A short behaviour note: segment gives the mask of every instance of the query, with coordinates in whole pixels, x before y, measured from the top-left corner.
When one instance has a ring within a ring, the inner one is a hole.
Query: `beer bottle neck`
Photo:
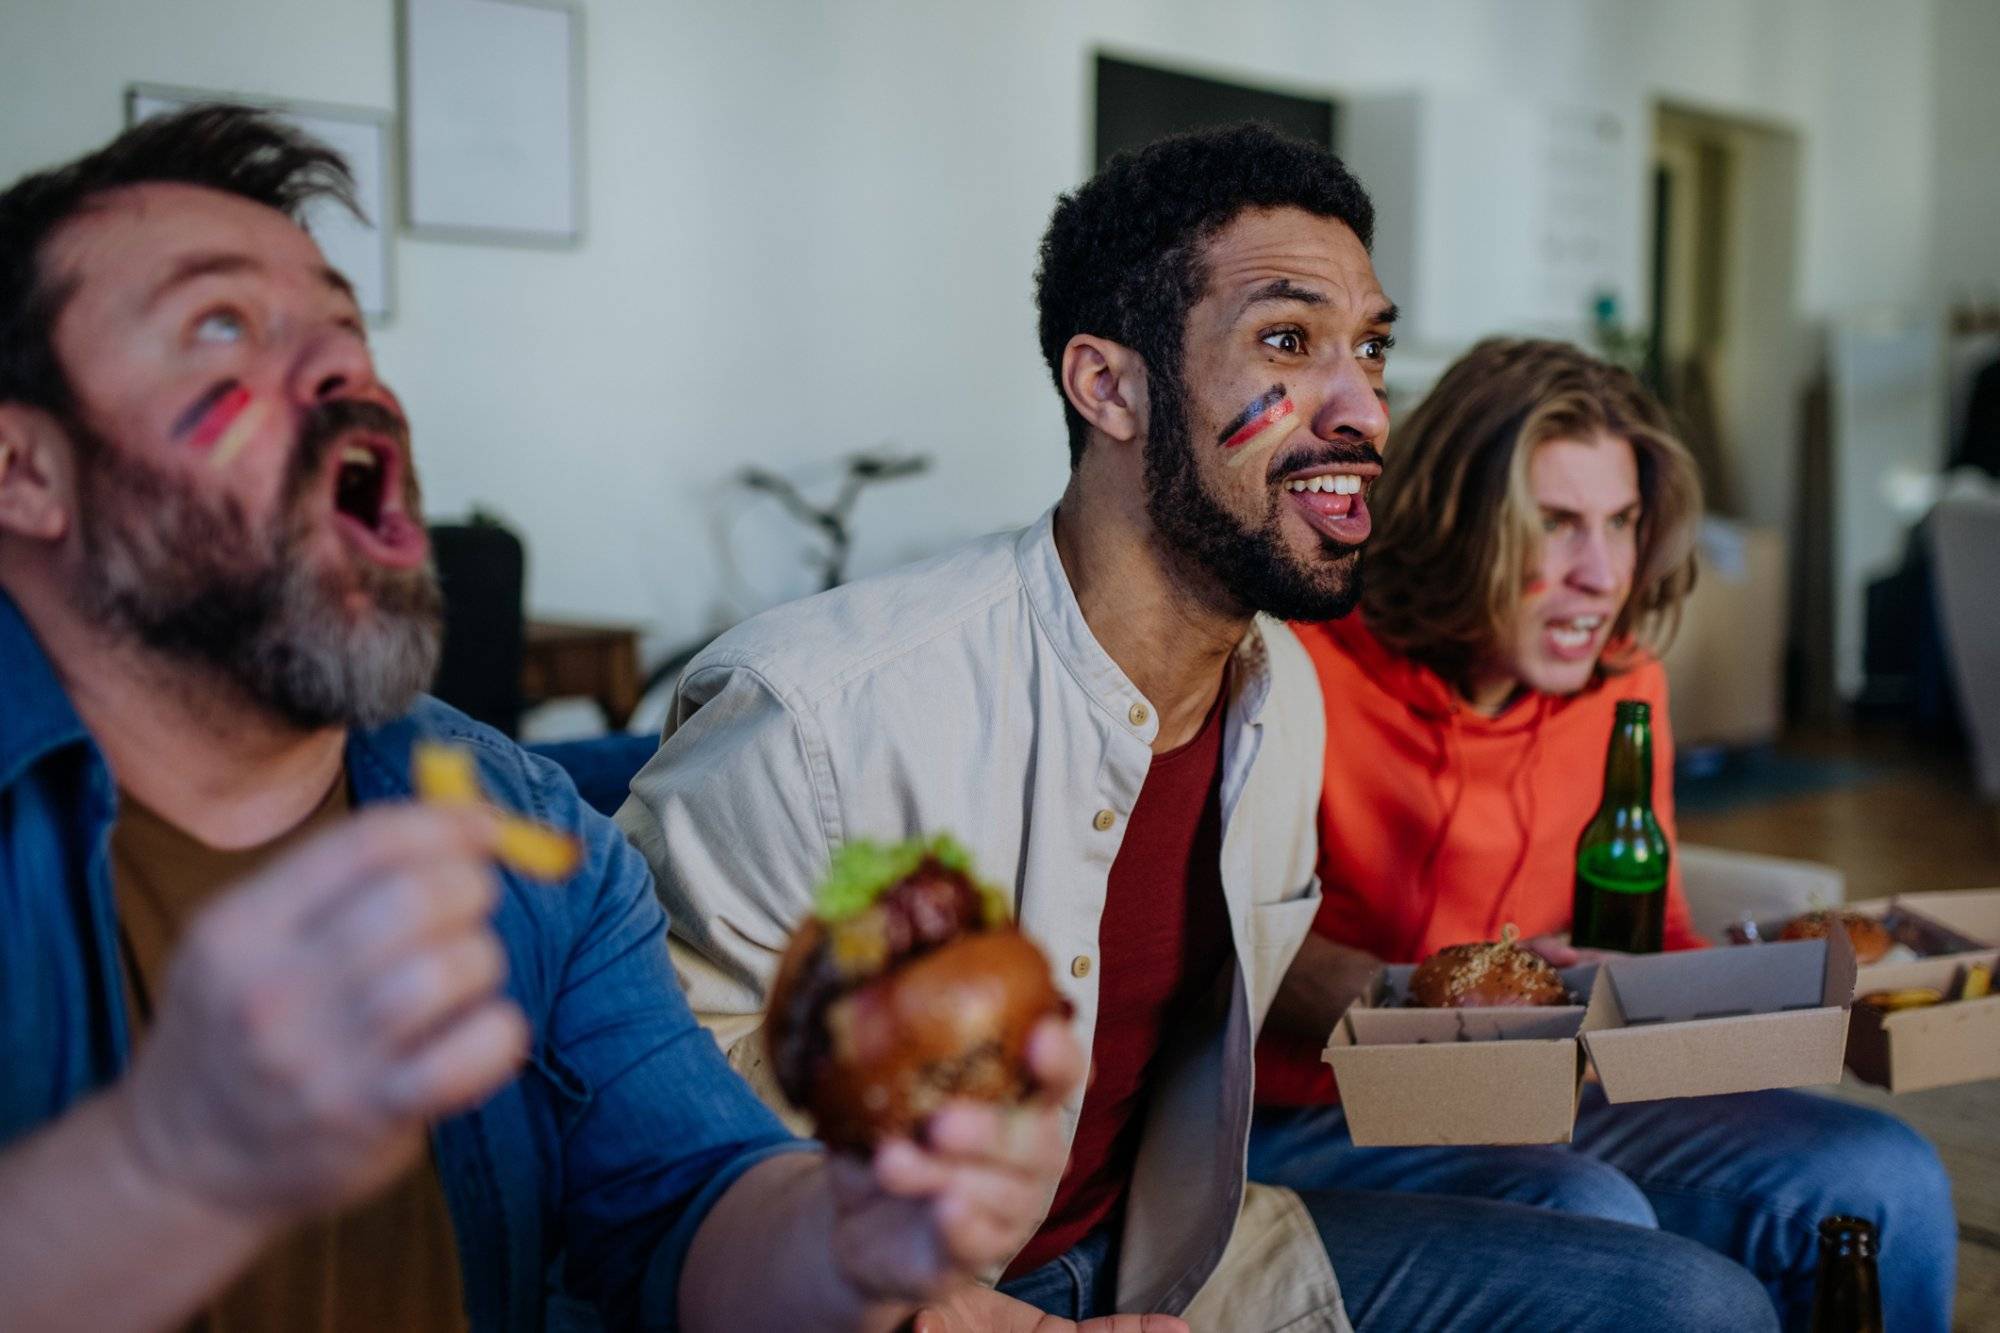
[[[1819,1226],[1821,1256],[1828,1259],[1836,1258],[1874,1260],[1877,1249],[1877,1234],[1873,1225],[1865,1220],[1846,1216],[1835,1216],[1825,1219]]]
[[[1645,719],[1629,720],[1622,715],[1616,724],[1607,756],[1603,805],[1607,808],[1627,808],[1651,804],[1652,761],[1649,723]]]

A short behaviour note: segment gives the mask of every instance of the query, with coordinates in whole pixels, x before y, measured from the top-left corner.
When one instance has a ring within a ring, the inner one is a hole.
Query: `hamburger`
[[[1509,924],[1499,941],[1467,943],[1444,947],[1423,961],[1409,978],[1408,1002],[1411,1007],[1459,1008],[1564,1005],[1572,1001],[1558,971],[1537,954],[1515,943],[1516,930]]]
[[[1784,926],[1778,937],[1782,942],[1826,938],[1836,923],[1844,928],[1852,945],[1857,963],[1864,965],[1879,961],[1889,950],[1894,942],[1888,930],[1880,920],[1862,913],[1836,909],[1811,911],[1795,918]]]
[[[947,836],[888,845],[857,840],[838,849],[816,897],[815,911],[791,936],[770,992],[765,1031],[772,1068],[784,1095],[813,1118],[818,1137],[835,1149],[865,1154],[885,1138],[918,1135],[924,1122],[951,1097],[1010,1104],[1025,1099],[1037,1086],[1024,1057],[1029,1035],[1042,1018],[1069,1015],[1042,952],[1011,923],[1006,895],[974,877],[967,851]]]

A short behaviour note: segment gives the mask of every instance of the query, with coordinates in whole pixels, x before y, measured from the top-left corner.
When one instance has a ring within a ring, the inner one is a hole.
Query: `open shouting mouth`
[[[1371,535],[1372,523],[1365,496],[1368,485],[1382,472],[1378,464],[1339,462],[1301,469],[1285,476],[1280,483],[1287,501],[1296,507],[1309,525],[1324,536],[1346,545],[1360,545]]]
[[[334,447],[330,498],[339,530],[351,546],[376,563],[393,568],[410,568],[421,564],[429,552],[426,533],[404,504],[403,458],[393,442],[373,433],[355,432],[343,436]]]

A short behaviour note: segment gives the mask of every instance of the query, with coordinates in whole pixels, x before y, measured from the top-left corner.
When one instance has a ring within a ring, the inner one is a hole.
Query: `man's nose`
[[[1599,594],[1615,590],[1617,581],[1608,535],[1599,531],[1586,533],[1580,539],[1567,575],[1570,585],[1582,591]]]
[[[1387,433],[1389,418],[1385,396],[1360,364],[1350,359],[1343,359],[1330,373],[1326,396],[1311,421],[1313,433],[1323,440],[1357,439],[1378,447]]]
[[[295,365],[293,393],[301,402],[318,403],[341,397],[367,396],[380,391],[375,375],[371,354],[365,341],[349,328],[332,328],[319,333],[303,351]]]

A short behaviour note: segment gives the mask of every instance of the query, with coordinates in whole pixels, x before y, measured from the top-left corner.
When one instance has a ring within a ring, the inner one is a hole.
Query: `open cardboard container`
[[[1859,1078],[1898,1093],[2000,1077],[2000,991],[1981,999],[1952,1001],[1884,1014],[1870,1005],[1856,1005],[1847,1048],[1847,1065]],[[2000,889],[1912,893],[1844,905],[1885,918],[1898,941],[1909,944],[1921,955],[1919,961],[1875,964],[1858,969],[1856,994],[1921,987],[1937,989],[1949,997],[1962,982],[1966,965],[2000,960]]]
[[[1595,1066],[1609,1101],[1624,1102],[1838,1082],[1844,1050],[1855,963],[1844,933],[1829,940],[1796,942],[1750,950],[1717,949],[1629,958],[1564,970],[1564,981],[1584,1004],[1530,1009],[1413,1009],[1404,1007],[1411,966],[1387,967],[1337,1024],[1323,1056],[1333,1067],[1353,1141],[1357,1146],[1562,1143],[1570,1140],[1586,1061]]]
[[[1870,984],[1869,969],[1977,950],[1989,941],[2000,944],[2000,890],[1966,893],[1968,898],[1990,898],[1983,912],[1939,901],[1962,896],[1947,892],[1919,893],[1841,903],[1835,910],[1863,914],[1880,920],[1895,943],[1905,951],[1901,958],[1860,966],[1857,977],[1857,993],[1878,988]],[[1790,917],[1732,926],[1730,933],[1733,944],[1777,941]],[[1978,932],[1959,928],[1944,917],[1961,918],[1975,926],[1990,927],[1992,934],[1984,940]]]
[[[1612,1103],[1838,1083],[1857,967],[1845,931],[1825,939],[1782,943],[1752,949],[1706,949],[1617,959],[1605,964],[1595,1007],[1608,1006],[1581,1039]]]
[[[2000,992],[1980,999],[1960,1000],[1885,1013],[1867,1004],[1855,1004],[1847,1043],[1846,1064],[1858,1077],[1897,1093],[2000,1077]],[[1878,965],[1864,970],[1869,978],[1864,991],[1928,987],[1949,995],[1962,980],[1966,965],[1980,962],[2000,967],[2000,950],[1991,949],[1906,963]]]
[[[1358,1146],[1563,1143],[1570,1139],[1585,1065],[1579,1036],[1591,1013],[1588,1004],[1527,1008],[1431,1009],[1406,1007],[1412,965],[1382,968],[1368,992],[1343,1014],[1323,1055],[1335,1072],[1352,1141]],[[1593,997],[1598,966],[1564,969],[1562,976],[1573,996]]]

